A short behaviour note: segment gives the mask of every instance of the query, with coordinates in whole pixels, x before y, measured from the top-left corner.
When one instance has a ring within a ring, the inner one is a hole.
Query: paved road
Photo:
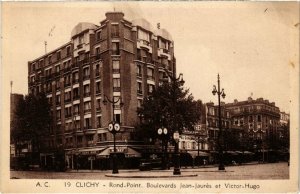
[[[199,168],[193,168],[195,169],[187,168],[188,169],[182,168],[181,170],[182,174],[196,174],[199,176],[193,177],[173,177],[176,179],[209,180],[229,180],[227,179],[236,180],[245,180],[258,179],[262,180],[267,179],[289,179],[289,166],[285,163],[271,163],[269,164],[257,164],[237,166],[232,166],[226,167],[226,171],[222,172],[217,170],[217,167]],[[11,171],[11,178],[30,179],[95,179],[93,180],[102,179],[123,179],[125,178],[107,177],[106,178],[105,174],[110,174],[112,171],[95,171],[91,172],[83,171],[75,172],[77,171],[69,172],[52,172],[30,171]],[[156,175],[158,176],[163,175],[172,175],[172,170],[162,171],[157,170],[144,172],[141,172],[137,170],[119,170],[119,174],[130,175],[147,175],[151,176]],[[158,178],[161,179],[171,179],[169,178]]]

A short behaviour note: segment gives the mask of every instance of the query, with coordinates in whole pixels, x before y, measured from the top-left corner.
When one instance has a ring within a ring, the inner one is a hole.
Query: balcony
[[[74,97],[73,95],[73,100],[77,100],[80,99],[80,95],[75,95]]]
[[[84,129],[92,129],[92,126],[84,126]]]
[[[70,103],[71,101],[71,99],[65,99],[64,103],[65,102],[66,103]]]
[[[98,77],[100,77],[100,72],[96,70],[95,76]]]
[[[71,71],[71,67],[66,67],[68,68],[64,68],[64,73],[67,73]]]
[[[73,63],[72,68],[72,69],[76,69],[79,68],[79,63],[77,62],[75,63]]]
[[[152,48],[150,42],[146,40],[139,39],[137,43],[137,48],[143,48],[147,50],[151,53],[152,53]]]
[[[142,90],[137,90],[137,94],[142,95],[143,94]]]
[[[67,114],[66,113],[65,118],[71,118],[72,116],[72,114]]]
[[[83,64],[86,64],[90,62],[90,58],[84,58],[82,61]]]
[[[169,59],[167,60],[171,60],[171,56],[169,50],[168,50],[164,48],[159,48],[158,51],[158,55],[159,57],[163,56],[167,58]]]
[[[112,70],[114,74],[119,74],[120,73],[120,69],[114,69]]]
[[[96,107],[96,112],[99,113],[101,112],[101,107]]]
[[[77,49],[79,49],[83,48],[83,44],[82,43],[77,45]]]
[[[120,92],[121,90],[121,88],[119,87],[113,87],[113,92]]]
[[[139,76],[141,78],[142,77],[142,73],[138,73],[136,74],[138,78]]]
[[[87,80],[90,79],[90,75],[83,75],[83,80]]]
[[[88,97],[92,94],[89,92],[85,92],[84,95],[84,97]]]
[[[97,54],[95,58],[97,60],[99,60],[101,58],[100,55],[101,54]]]
[[[154,76],[148,75],[147,74],[147,79],[150,80],[155,81],[155,80]]]
[[[96,90],[96,95],[102,94],[101,93],[101,91],[100,90]]]
[[[79,78],[76,78],[72,80],[73,84],[75,84],[79,82]]]
[[[117,32],[112,32],[111,35],[112,38],[119,38],[119,33]]]
[[[63,86],[67,87],[71,86],[71,83],[69,82],[67,82],[63,84],[65,85]]]

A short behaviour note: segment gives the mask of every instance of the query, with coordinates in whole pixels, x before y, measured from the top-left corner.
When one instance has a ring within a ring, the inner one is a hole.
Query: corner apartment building
[[[53,125],[51,134],[45,142],[50,147],[54,147],[65,150],[67,166],[75,169],[75,160],[79,161],[82,167],[88,166],[88,160],[92,157],[97,160],[99,155],[106,159],[112,150],[113,139],[107,128],[109,123],[114,120],[121,124],[121,131],[116,135],[117,149],[125,157],[136,157],[140,147],[144,143],[134,140],[134,127],[139,121],[136,110],[141,104],[144,97],[148,95],[162,80],[166,71],[175,75],[176,67],[176,61],[174,55],[174,43],[169,33],[163,29],[154,30],[149,22],[144,19],[139,19],[131,21],[125,19],[123,12],[108,12],[105,19],[98,24],[86,23],[80,23],[74,27],[71,33],[70,41],[56,49],[38,58],[28,62],[28,88],[30,93],[45,92],[51,104],[53,117]],[[112,104],[104,105],[103,101],[105,98],[116,101],[120,99],[114,106],[114,113]],[[41,157],[46,163],[47,158],[52,153],[46,153]]]
[[[249,96],[248,100],[242,101],[233,100],[235,102],[226,104],[226,108],[230,111],[231,117],[231,123],[233,128],[238,128],[242,129],[246,132],[249,139],[252,143],[253,150],[259,150],[261,151],[265,149],[275,149],[274,145],[278,139],[278,133],[280,116],[280,112],[279,108],[275,104],[275,103],[265,99],[259,98],[255,100],[250,97]]]

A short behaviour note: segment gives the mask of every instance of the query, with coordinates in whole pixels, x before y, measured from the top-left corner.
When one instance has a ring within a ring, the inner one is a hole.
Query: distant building
[[[247,149],[256,152],[264,152],[267,150],[272,150],[277,149],[278,133],[280,117],[280,112],[279,108],[275,104],[275,103],[265,99],[259,98],[255,100],[250,97],[249,96],[248,100],[238,102],[236,99],[233,103],[227,103],[226,108],[230,111],[231,117],[231,127],[243,129],[243,139],[248,141],[244,144],[248,144]]]
[[[71,35],[71,40],[58,48],[46,54],[28,62],[28,88],[31,93],[45,92],[52,106],[53,126],[50,137],[44,141],[51,148],[65,149],[67,166],[71,168],[76,168],[75,163],[79,162],[81,167],[90,168],[90,158],[100,159],[102,167],[107,164],[106,160],[112,150],[112,135],[108,131],[108,124],[114,120],[121,124],[121,132],[116,135],[118,150],[124,158],[137,156],[131,147],[135,147],[136,151],[141,152],[139,145],[144,143],[134,138],[134,127],[139,121],[136,109],[142,104],[143,98],[152,92],[155,87],[162,82],[164,76],[167,70],[170,74],[175,74],[176,68],[174,53],[174,43],[169,33],[163,29],[154,30],[149,22],[144,19],[130,21],[124,18],[124,14],[120,12],[108,12],[105,19],[101,21],[99,25],[88,23],[80,23],[73,28]],[[107,97],[111,100],[116,101],[120,99],[115,105],[113,110],[112,104],[103,105],[103,100]],[[53,153],[43,153],[42,160],[46,162],[47,158],[54,158]]]

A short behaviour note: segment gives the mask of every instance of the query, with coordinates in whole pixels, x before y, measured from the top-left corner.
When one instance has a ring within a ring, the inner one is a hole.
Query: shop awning
[[[188,152],[193,158],[198,156],[198,151],[188,151]],[[209,156],[209,153],[203,152],[204,151],[199,151],[199,156],[205,157]]]
[[[137,151],[129,147],[117,147],[116,150],[117,148],[117,153],[122,154],[124,154],[126,158],[141,157],[141,153],[140,153]],[[108,147],[105,149],[97,155],[97,158],[108,158],[111,152],[112,154],[114,149],[113,147]]]
[[[141,157],[141,153],[140,153],[137,151],[129,147],[126,153],[125,152],[125,157],[130,158],[137,157],[137,158]]]

